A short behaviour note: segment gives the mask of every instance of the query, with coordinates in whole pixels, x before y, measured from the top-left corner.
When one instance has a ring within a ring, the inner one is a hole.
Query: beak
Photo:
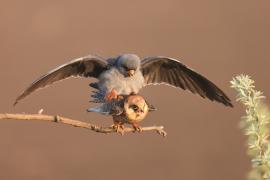
[[[128,70],[128,76],[133,76],[135,74],[135,70]]]
[[[139,113],[143,113],[145,112],[141,109],[139,109],[135,112]]]

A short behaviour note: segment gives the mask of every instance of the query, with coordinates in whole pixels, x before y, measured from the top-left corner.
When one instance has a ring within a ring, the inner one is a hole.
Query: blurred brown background
[[[251,75],[259,88],[270,98],[269,74],[270,38],[270,0],[173,0],[127,1],[81,0],[73,1],[1,0],[0,9],[0,80],[1,84],[0,105],[1,112],[17,112],[36,113],[40,108],[44,108],[46,114],[57,114],[85,120],[97,124],[109,125],[113,122],[109,118],[99,115],[86,113],[85,109],[94,105],[88,103],[91,89],[87,85],[93,79],[70,79],[34,94],[13,108],[12,104],[16,96],[35,79],[49,70],[71,59],[92,53],[107,57],[127,53],[136,53],[141,56],[162,55],[176,58],[205,75],[219,86],[234,100],[235,92],[229,88],[229,82],[234,75],[244,73]],[[130,134],[122,137],[116,134],[104,135],[81,129],[52,123],[5,121],[0,122],[0,179],[26,179],[55,179],[59,180],[88,179],[102,180],[107,179],[153,179],[157,180],[170,179],[201,180],[244,180],[250,167],[245,152],[245,138],[238,128],[240,117],[244,112],[240,104],[236,104],[234,109],[226,108],[219,104],[205,100],[186,92],[163,86],[145,88],[141,93],[159,109],[147,118],[142,125],[164,125],[168,133],[168,138],[162,138],[154,133]]]

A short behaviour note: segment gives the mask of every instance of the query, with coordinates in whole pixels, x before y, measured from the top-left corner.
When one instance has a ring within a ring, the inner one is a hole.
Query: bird
[[[91,87],[101,92],[105,92],[105,98],[107,101],[111,101],[115,99],[121,99],[121,97],[128,95],[135,95],[139,93],[141,89],[149,85],[158,85],[162,84],[171,86],[180,89],[187,90],[202,97],[222,104],[229,107],[234,107],[230,99],[219,87],[205,77],[176,59],[163,56],[152,56],[141,59],[137,54],[123,54],[118,56],[112,57],[106,59],[96,55],[90,55],[78,58],[59,66],[45,74],[32,83],[29,87],[24,90],[23,93],[16,98],[14,105],[34,92],[38,90],[46,87],[56,82],[73,77],[96,78],[97,82],[90,83]]]
[[[124,124],[131,124],[135,131],[141,132],[142,131],[141,126],[138,124],[145,119],[149,112],[156,111],[156,108],[142,97],[141,95],[134,95],[122,96],[122,98],[114,99],[108,102],[105,98],[105,94],[100,91],[95,94],[94,98],[96,103],[97,102],[102,103],[101,106],[87,109],[88,112],[96,112],[101,114],[106,115],[112,116],[113,122],[114,122],[113,127],[116,131],[117,132],[123,135],[124,133]]]

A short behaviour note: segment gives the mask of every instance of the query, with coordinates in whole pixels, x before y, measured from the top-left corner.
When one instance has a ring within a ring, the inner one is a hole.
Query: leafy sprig
[[[255,90],[254,81],[247,75],[239,75],[234,78],[231,82],[231,87],[237,91],[237,101],[243,103],[246,109],[246,115],[242,117],[241,126],[244,132],[248,137],[248,155],[250,156],[252,165],[252,170],[249,175],[249,180],[270,180],[270,152],[269,129],[268,125],[270,122],[270,114],[268,109],[266,105],[262,101],[265,97],[262,92]]]

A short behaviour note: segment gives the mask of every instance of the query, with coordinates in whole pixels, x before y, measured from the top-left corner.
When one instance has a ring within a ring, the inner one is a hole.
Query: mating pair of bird
[[[55,82],[71,77],[93,77],[98,79],[98,82],[91,83],[90,86],[98,90],[91,96],[95,99],[92,101],[103,103],[100,107],[87,109],[91,112],[96,112],[113,116],[114,126],[117,130],[121,129],[123,124],[126,123],[132,124],[135,130],[140,130],[139,122],[144,119],[148,112],[155,109],[152,105],[147,102],[143,97],[138,95],[139,91],[144,87],[148,85],[153,85],[164,84],[190,91],[203,97],[223,104],[231,107],[233,106],[230,100],[224,92],[213,83],[203,76],[183,64],[178,60],[166,57],[157,56],[145,58],[141,60],[136,54],[124,54],[117,57],[106,59],[96,56],[91,55],[73,60],[54,69],[41,77],[35,81],[16,99],[15,104],[33,92],[41,88],[43,88]]]

